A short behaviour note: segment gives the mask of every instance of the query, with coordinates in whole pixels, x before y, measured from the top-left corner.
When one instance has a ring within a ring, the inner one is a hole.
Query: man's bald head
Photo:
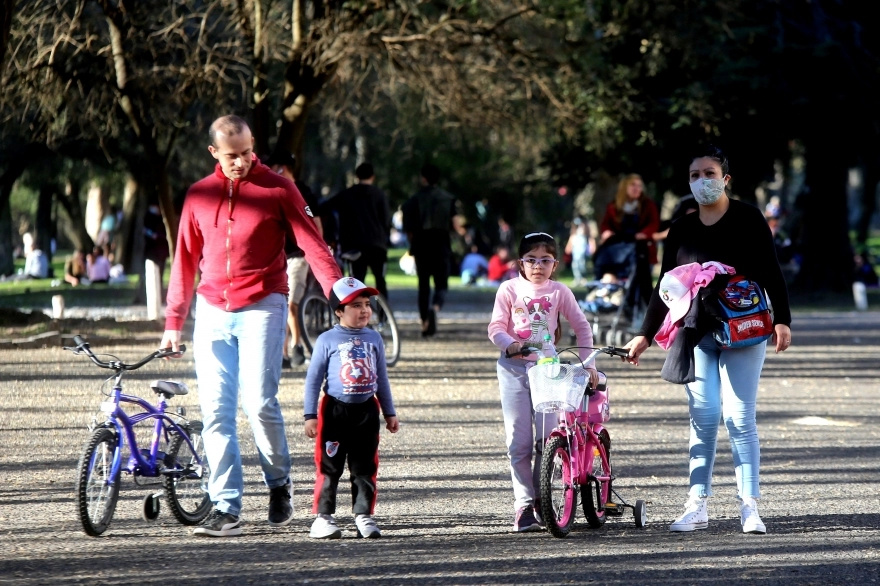
[[[253,149],[254,139],[246,122],[240,117],[233,115],[228,115],[217,119],[212,123],[209,133],[211,143],[208,148],[214,158],[217,159],[225,176],[233,180],[244,178],[248,173],[254,163]]]
[[[212,124],[209,130],[209,135],[212,145],[217,146],[217,141],[219,137],[229,137],[245,133],[250,133],[249,126],[245,120],[235,115],[226,115],[215,120]]]

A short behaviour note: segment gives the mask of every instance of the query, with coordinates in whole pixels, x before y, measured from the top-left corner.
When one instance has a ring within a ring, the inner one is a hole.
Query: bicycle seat
[[[354,250],[352,251],[348,251],[340,254],[340,258],[344,260],[353,262],[358,260],[362,254],[360,251]]]
[[[188,387],[183,383],[175,381],[163,380],[156,380],[151,383],[150,388],[157,394],[161,394],[170,399],[172,396],[179,395],[184,395],[188,394]]]

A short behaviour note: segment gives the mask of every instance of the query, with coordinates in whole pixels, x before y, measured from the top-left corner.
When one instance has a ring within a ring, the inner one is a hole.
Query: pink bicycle
[[[540,475],[540,512],[550,533],[557,537],[565,537],[570,533],[576,517],[577,500],[579,496],[589,527],[600,528],[609,516],[621,516],[625,508],[632,509],[636,527],[645,527],[647,523],[646,502],[639,499],[632,505],[625,502],[612,488],[614,478],[610,456],[611,443],[609,431],[603,426],[610,416],[607,380],[604,373],[599,372],[599,384],[594,388],[590,388],[588,372],[579,364],[554,363],[550,364],[537,364],[528,371],[533,408],[538,412],[558,414],[557,424],[550,434],[544,448]],[[604,347],[593,351],[584,363],[588,363],[600,353],[616,356],[626,356],[628,351],[620,348]],[[618,502],[611,501],[612,493]]]

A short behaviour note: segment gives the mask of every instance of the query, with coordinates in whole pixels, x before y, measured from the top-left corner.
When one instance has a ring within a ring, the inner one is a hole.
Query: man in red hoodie
[[[160,347],[179,348],[182,327],[189,312],[194,292],[197,298],[193,343],[200,404],[204,422],[203,437],[209,469],[208,490],[215,509],[194,534],[219,537],[241,534],[240,515],[244,483],[236,426],[238,396],[253,431],[265,482],[270,491],[268,522],[275,526],[287,525],[293,517],[290,459],[281,410],[277,398],[286,322],[288,289],[284,248],[286,236],[298,244],[326,294],[341,274],[311,218],[313,214],[293,182],[269,170],[253,153],[254,139],[245,121],[236,116],[222,116],[211,125],[209,151],[218,162],[213,173],[195,184],[188,190],[182,213],[167,297],[166,328]],[[197,270],[200,275],[198,290],[193,291]]]

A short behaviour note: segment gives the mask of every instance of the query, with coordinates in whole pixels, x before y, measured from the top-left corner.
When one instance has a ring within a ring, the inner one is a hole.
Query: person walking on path
[[[379,421],[380,405],[388,430],[392,433],[399,431],[399,422],[393,404],[381,336],[368,326],[372,313],[370,297],[379,293],[353,277],[345,277],[335,283],[330,296],[330,306],[340,323],[318,336],[306,378],[304,402],[305,435],[315,441],[316,477],[313,508],[316,517],[310,529],[310,538],[336,539],[342,536],[334,518],[338,484],[347,462],[351,477],[352,507],[359,536],[365,538],[380,538],[380,530],[373,517],[376,500],[376,482],[378,469]],[[319,407],[319,396],[323,387],[325,393]]]
[[[308,282],[309,266],[305,258],[303,250],[287,238],[285,245],[285,253],[287,258],[288,298],[288,309],[285,339],[283,347],[282,368],[289,368],[305,364],[305,355],[301,341],[301,333],[299,329],[299,305],[305,293]],[[314,216],[318,208],[317,198],[307,184],[295,179],[293,173],[296,161],[295,156],[287,151],[276,150],[266,163],[274,172],[293,182],[313,215],[312,219],[319,233],[323,238],[323,226],[320,217]]]
[[[287,301],[285,237],[292,238],[302,250],[326,294],[341,274],[312,220],[311,212],[294,184],[263,165],[253,153],[254,138],[244,119],[230,115],[216,119],[210,127],[210,153],[218,162],[213,173],[190,187],[184,202],[167,298],[166,329],[159,347],[177,349],[194,292],[194,279],[199,271],[193,346],[201,412],[204,420],[203,438],[209,467],[208,490],[215,509],[194,534],[218,537],[241,534],[240,517],[244,484],[236,421],[239,394],[253,432],[264,480],[270,492],[268,522],[276,527],[288,524],[293,516],[290,458],[281,409],[276,397],[279,383]]]
[[[440,170],[432,164],[425,164],[421,170],[420,177],[421,189],[403,204],[403,222],[410,244],[410,252],[415,259],[418,284],[418,302],[423,337],[432,336],[436,331],[437,314],[444,304],[447,292],[451,258],[450,233],[452,229],[452,219],[455,214],[455,197],[437,186],[440,178]],[[433,300],[431,298],[431,282],[432,278],[434,286]]]
[[[707,498],[713,494],[711,485],[719,423],[723,421],[730,437],[743,533],[764,534],[766,528],[758,513],[760,452],[756,421],[756,398],[767,342],[741,348],[721,348],[714,339],[711,331],[702,336],[698,325],[698,341],[693,349],[694,382],[685,384],[690,416],[690,486],[684,513],[671,524],[670,531],[689,531],[706,528],[709,520]],[[717,147],[708,147],[691,159],[689,173],[691,190],[699,206],[699,212],[685,215],[672,224],[666,239],[662,265],[662,274],[689,263],[724,263],[765,289],[773,306],[774,333],[771,339],[777,353],[784,351],[791,345],[791,317],[786,286],[776,255],[772,236],[760,209],[729,198],[724,189],[730,180],[727,156]],[[625,346],[629,351],[628,361],[635,365],[661,327],[668,311],[658,284],[653,291],[643,324],[638,334]]]
[[[373,166],[369,163],[363,163],[354,170],[358,182],[322,204],[322,211],[336,212],[338,216],[339,232],[339,248],[341,253],[360,251],[360,257],[352,263],[352,276],[361,281],[365,280],[368,269],[372,272],[377,289],[388,301],[388,292],[385,279],[391,224],[391,217],[387,194],[374,184],[376,179]]]
[[[541,455],[546,438],[555,426],[555,414],[534,413],[527,370],[534,365],[546,335],[554,338],[560,324],[560,316],[565,318],[575,331],[581,360],[586,359],[593,343],[592,330],[570,289],[551,278],[558,263],[556,243],[552,236],[545,233],[535,233],[524,236],[519,246],[519,277],[503,282],[497,292],[491,321],[488,326],[489,339],[502,351],[497,363],[497,372],[515,502],[514,531],[521,532],[542,530],[535,512],[541,510],[535,499],[540,490]],[[595,386],[599,378],[594,364],[584,366],[590,371],[591,385]],[[527,347],[534,351],[527,356],[510,357]]]

